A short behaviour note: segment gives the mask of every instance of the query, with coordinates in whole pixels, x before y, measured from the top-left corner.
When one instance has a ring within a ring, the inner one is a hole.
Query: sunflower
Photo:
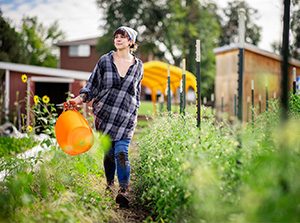
[[[26,83],[28,78],[27,77],[26,73],[25,75],[24,73],[21,77],[23,83]]]
[[[33,127],[29,125],[28,127],[27,125],[27,132],[30,132],[28,133],[32,132],[33,128]]]
[[[39,102],[39,96],[35,95],[34,96],[34,102],[36,106]]]
[[[43,103],[48,104],[50,100],[50,98],[46,95],[45,94],[42,98]]]

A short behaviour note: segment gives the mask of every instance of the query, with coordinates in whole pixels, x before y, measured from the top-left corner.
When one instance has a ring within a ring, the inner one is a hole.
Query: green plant
[[[279,104],[276,100],[270,102],[269,112],[264,112],[256,118],[254,125],[250,124],[243,126],[228,125],[226,121],[216,122],[210,111],[202,110],[203,117],[200,130],[195,127],[195,116],[187,114],[184,118],[174,115],[170,117],[166,115],[153,120],[148,129],[139,137],[140,157],[134,164],[138,170],[136,187],[141,201],[152,211],[152,217],[153,221],[177,222],[299,222],[299,201],[295,198],[299,197],[300,187],[298,174],[300,166],[298,161],[300,153],[300,136],[299,102],[295,95],[291,99],[291,117],[288,123],[280,123],[280,115]]]
[[[15,154],[23,152],[29,149],[30,149],[38,144],[38,142],[34,140],[30,137],[19,138],[7,137],[0,137],[0,157],[1,157],[9,155],[15,155]]]
[[[43,221],[50,222],[94,222],[100,219],[108,223],[110,217],[108,213],[103,211],[113,205],[114,201],[103,193],[104,184],[103,180],[102,160],[104,152],[110,147],[110,142],[107,136],[97,134],[94,146],[86,153],[76,156],[70,156],[66,154],[60,149],[54,146],[39,159],[33,158],[29,160],[18,159],[15,157],[6,160],[6,170],[10,162],[12,171],[0,185],[0,221],[11,222],[39,222]],[[32,161],[39,160],[37,169]]]
[[[44,96],[41,98],[35,94],[34,99],[34,104],[31,109],[31,110],[33,114],[33,127],[36,133],[44,133],[50,136],[50,137],[54,137],[55,136],[54,129],[55,124],[58,116],[56,112],[56,109],[54,104],[49,103],[50,99],[48,96]]]

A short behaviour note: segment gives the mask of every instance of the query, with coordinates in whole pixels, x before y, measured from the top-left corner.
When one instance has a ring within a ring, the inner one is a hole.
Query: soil
[[[130,200],[129,207],[130,208],[121,208],[118,204],[114,205],[110,211],[111,213],[110,212],[111,219],[108,221],[111,223],[140,223],[144,221],[150,214],[138,201],[136,197],[135,192],[133,187],[129,186],[128,194],[129,202]],[[137,157],[138,155],[138,147],[135,141],[135,139],[133,139],[131,143],[129,148],[130,152],[129,157],[131,161]],[[106,190],[105,194],[115,200],[116,197],[118,193],[118,183],[116,182],[111,191]],[[135,180],[134,174],[134,170],[132,167],[131,172],[131,177],[130,184],[133,185]]]

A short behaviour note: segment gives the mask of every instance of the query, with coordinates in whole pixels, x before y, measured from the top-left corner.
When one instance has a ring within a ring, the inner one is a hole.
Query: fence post
[[[224,110],[224,96],[222,93],[221,102],[221,111],[223,114]]]
[[[252,127],[254,127],[254,80],[252,80],[251,83],[251,105],[252,103],[251,110],[252,110],[251,113],[252,114],[251,119],[252,123]]]
[[[214,94],[213,92],[211,95],[212,109],[212,114],[214,114],[215,105]]]
[[[268,99],[269,101],[268,94],[268,85],[266,82],[266,111],[268,111],[268,104],[269,106]]]
[[[186,59],[183,59],[183,66],[182,64],[183,69],[182,80],[182,84],[183,92],[182,90],[183,96],[183,107],[182,105],[183,109],[182,108],[183,112],[183,115],[185,115],[186,101]]]
[[[236,118],[237,114],[237,107],[236,109],[237,105],[237,96],[238,95],[234,94],[234,115]]]
[[[28,127],[30,124],[30,92],[31,78],[28,78],[27,83],[26,98],[26,116],[27,114],[26,121],[27,119],[26,123],[26,127]]]
[[[239,45],[238,64],[238,117],[241,122],[243,119],[243,83],[244,57],[244,50],[245,30],[245,11],[246,10],[243,9],[239,10]]]
[[[293,73],[292,71],[293,77],[293,94],[296,94],[297,91],[296,86],[296,69],[297,68],[293,67]]]
[[[290,22],[290,0],[284,0],[284,4],[283,25],[282,42],[281,57],[282,55],[281,72],[282,77],[281,80],[281,86],[282,92],[280,96],[281,100],[281,104],[282,108],[281,113],[281,117],[282,121],[285,121],[288,117],[289,104],[288,101],[288,86],[289,82],[288,69],[289,63],[288,65],[289,51],[289,42]]]
[[[170,115],[171,113],[171,93],[170,78],[170,66],[168,63],[168,72],[167,87],[167,109],[169,113]]]
[[[262,97],[260,93],[259,96],[259,115],[262,111]]]
[[[196,41],[196,66],[197,84],[197,127],[200,128],[201,122],[201,90],[200,86],[201,82],[200,65],[201,55],[200,41],[198,38]]]
[[[249,121],[249,112],[250,102],[250,98],[251,97],[247,96],[247,114],[246,119],[248,123]]]
[[[207,103],[207,97],[203,97],[203,105],[206,105]]]
[[[182,93],[183,89],[183,82],[181,78],[180,83],[180,114],[184,113],[183,112],[183,91]]]

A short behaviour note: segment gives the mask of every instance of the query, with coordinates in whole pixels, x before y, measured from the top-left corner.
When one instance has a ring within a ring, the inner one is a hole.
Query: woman
[[[95,117],[95,125],[96,129],[110,136],[112,141],[112,146],[104,158],[104,166],[108,189],[114,185],[114,178],[115,172],[117,169],[117,175],[120,188],[115,201],[123,207],[128,207],[129,203],[127,193],[130,176],[130,165],[128,157],[128,148],[133,134],[137,119],[137,111],[140,104],[140,96],[141,82],[143,75],[143,66],[142,61],[135,57],[133,54],[137,47],[136,42],[137,32],[131,28],[124,26],[120,26],[114,33],[114,45],[117,51],[112,51],[102,56],[96,65],[85,87],[80,90],[80,95],[75,98],[68,101],[70,104],[76,105],[93,100],[93,110]]]

